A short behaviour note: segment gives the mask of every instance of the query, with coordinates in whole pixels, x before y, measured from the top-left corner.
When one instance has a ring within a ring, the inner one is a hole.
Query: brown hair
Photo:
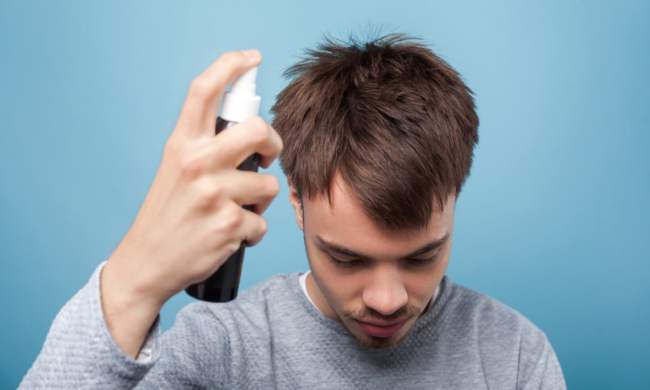
[[[272,125],[282,137],[285,146],[280,157],[282,169],[301,197],[306,194],[309,198],[326,193],[329,199],[331,181],[337,171],[359,199],[367,215],[382,227],[390,230],[423,228],[430,222],[434,196],[440,209],[451,192],[458,195],[471,167],[474,147],[478,140],[478,120],[471,91],[454,69],[415,38],[400,34],[388,34],[365,43],[358,43],[353,37],[348,45],[328,38],[315,49],[308,49],[305,57],[284,72],[284,76],[293,80],[278,96],[271,110],[274,115]]]

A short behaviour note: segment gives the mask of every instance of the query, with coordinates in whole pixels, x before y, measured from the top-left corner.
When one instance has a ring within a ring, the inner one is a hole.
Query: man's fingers
[[[259,242],[267,231],[267,224],[265,219],[259,215],[255,213],[238,206],[233,203],[225,204],[223,212],[214,215],[214,224],[221,230],[225,229],[224,233],[229,237],[227,241],[239,245],[242,241],[249,246],[254,245]]]
[[[215,171],[225,169],[237,168],[246,158],[255,153],[261,154],[261,166],[268,167],[273,160],[278,156],[282,149],[283,145],[281,138],[277,132],[260,117],[254,117],[244,122],[227,128],[205,143],[203,147],[195,153],[195,158],[201,162],[207,170]]]
[[[269,203],[276,197],[280,189],[279,181],[275,176],[267,174],[262,174],[250,171],[228,170],[219,173],[215,175],[207,175],[203,177],[198,185],[201,189],[201,193],[213,208],[226,202],[233,201],[240,206],[251,205],[256,205],[255,212],[261,213],[267,208]]]
[[[268,228],[266,220],[260,215],[242,208],[244,214],[242,226],[240,233],[243,241],[248,246],[253,246],[260,242],[263,237],[266,233]]]
[[[191,136],[206,135],[214,135],[216,119],[216,111],[225,88],[245,72],[261,62],[261,54],[255,49],[244,51],[234,51],[224,53],[205,70],[192,81],[177,124],[177,129]]]

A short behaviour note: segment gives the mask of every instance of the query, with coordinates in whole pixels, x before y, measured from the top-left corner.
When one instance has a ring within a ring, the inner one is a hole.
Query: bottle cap
[[[229,92],[225,94],[222,107],[221,117],[230,122],[242,122],[254,116],[258,115],[261,100],[260,96],[256,95],[256,84],[257,66],[242,74],[233,84]]]

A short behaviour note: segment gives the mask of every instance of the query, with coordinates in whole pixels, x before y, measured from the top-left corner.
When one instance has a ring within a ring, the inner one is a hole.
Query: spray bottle
[[[225,94],[222,107],[221,115],[217,117],[215,131],[215,135],[224,129],[258,115],[261,97],[256,95],[256,84],[257,66],[245,73],[234,82],[229,92]],[[190,295],[198,299],[213,302],[227,302],[236,298],[240,280],[243,260],[246,243],[242,242],[239,249],[227,259],[225,263],[213,274],[204,281],[189,286],[185,291]],[[237,169],[251,171],[258,171],[260,155],[256,153],[248,157]],[[243,205],[248,210],[253,210],[253,205]]]

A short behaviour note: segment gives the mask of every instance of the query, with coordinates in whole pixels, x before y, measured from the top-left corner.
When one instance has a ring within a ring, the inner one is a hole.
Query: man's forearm
[[[136,360],[122,351],[112,339],[104,320],[101,307],[99,281],[102,264],[95,271],[87,284],[70,299],[59,312],[51,326],[42,349],[35,361],[21,382],[20,388],[131,388],[141,381],[158,360],[159,348],[152,348],[151,354],[145,359]],[[147,324],[145,332],[151,331],[151,346],[156,346],[159,335],[159,325],[154,322],[155,327],[150,330],[152,323]],[[141,346],[148,335],[145,334]]]
[[[123,281],[127,279],[124,268],[120,268],[120,259],[113,257],[105,265],[100,275],[101,297],[101,307],[107,327],[113,339],[123,352],[133,358],[137,357],[151,327],[159,313],[163,302],[149,298],[130,289]]]

